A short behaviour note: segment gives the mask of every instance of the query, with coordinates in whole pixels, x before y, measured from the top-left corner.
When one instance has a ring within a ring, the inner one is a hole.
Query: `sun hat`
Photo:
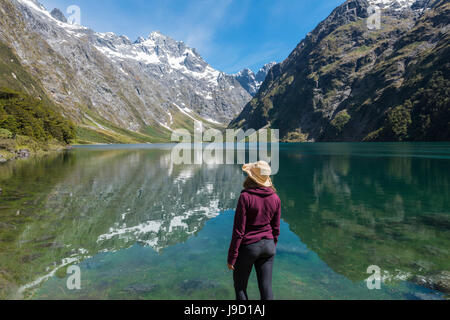
[[[243,171],[247,173],[249,177],[259,185],[263,186],[264,187],[271,187],[272,185],[272,181],[270,177],[271,173],[272,173],[270,165],[267,162],[263,161],[259,161],[255,163],[253,163],[245,164],[242,169]]]

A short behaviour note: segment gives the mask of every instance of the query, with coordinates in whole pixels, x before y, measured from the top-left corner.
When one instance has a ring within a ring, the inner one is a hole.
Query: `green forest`
[[[75,126],[71,121],[66,119],[57,111],[55,106],[26,94],[5,88],[0,88],[0,149],[6,150],[13,152],[20,146],[27,146],[31,143],[33,145],[39,144],[41,146],[51,144],[60,144],[67,145],[75,138],[76,132]]]

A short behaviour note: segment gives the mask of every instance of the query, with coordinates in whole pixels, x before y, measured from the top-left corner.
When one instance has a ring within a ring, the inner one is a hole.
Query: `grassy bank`
[[[0,162],[2,162],[17,159],[23,157],[19,154],[21,151],[25,154],[29,154],[29,156],[40,155],[44,155],[50,152],[59,151],[66,149],[68,145],[55,140],[44,142],[40,142],[26,136],[19,135],[13,138],[0,138]]]
[[[70,121],[62,116],[57,107],[44,99],[6,88],[0,88],[0,161],[10,160],[37,154],[43,154],[52,151],[61,150],[68,146],[75,137],[76,132],[74,124]]]

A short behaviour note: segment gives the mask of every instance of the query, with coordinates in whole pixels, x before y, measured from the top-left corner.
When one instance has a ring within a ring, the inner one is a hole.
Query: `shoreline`
[[[104,143],[82,144],[77,144],[63,145],[56,143],[50,143],[46,145],[40,145],[34,141],[34,145],[15,146],[15,150],[8,149],[8,145],[1,141],[0,142],[0,165],[11,161],[28,159],[32,157],[44,156],[54,152],[58,152],[76,149],[103,147],[107,148],[116,146],[125,147],[134,147],[138,146],[154,148],[164,146],[176,145],[176,142],[154,143]],[[279,142],[280,145],[314,145],[337,144],[365,144],[369,145],[378,144],[425,144],[446,143],[450,143],[446,141],[441,142],[437,141],[427,142],[422,141],[412,142],[397,142],[392,141],[388,142]],[[205,145],[210,145],[210,142],[201,142]],[[17,143],[12,139],[10,139],[9,143]],[[246,145],[253,145],[254,143],[245,142]]]
[[[54,145],[49,145],[43,148],[33,148],[29,146],[21,146],[15,150],[9,150],[5,148],[0,148],[0,165],[14,161],[21,160],[25,160],[34,157],[44,156],[54,152],[59,152],[74,149],[71,145],[66,146],[53,144]]]

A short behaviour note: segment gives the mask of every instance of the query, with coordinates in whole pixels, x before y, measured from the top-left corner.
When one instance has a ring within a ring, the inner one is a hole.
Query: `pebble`
[[[29,157],[31,153],[30,150],[26,149],[23,149],[19,150],[15,153],[17,154],[19,158],[27,158]]]

